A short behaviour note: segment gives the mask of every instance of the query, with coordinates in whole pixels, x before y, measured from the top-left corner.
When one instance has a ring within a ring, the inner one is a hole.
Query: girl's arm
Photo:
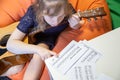
[[[47,45],[46,44],[36,45],[24,43],[22,40],[23,40],[26,34],[17,29],[15,29],[15,30],[12,34],[7,43],[7,49],[11,52],[17,54],[39,54],[43,60],[44,59],[50,57],[52,55],[56,55],[55,52],[49,50]]]

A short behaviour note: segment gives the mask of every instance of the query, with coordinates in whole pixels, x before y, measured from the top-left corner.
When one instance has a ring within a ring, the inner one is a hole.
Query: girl
[[[28,10],[24,16],[21,20],[19,24],[15,30],[10,37],[7,44],[7,49],[11,52],[17,54],[33,54],[33,56],[25,72],[23,80],[39,80],[42,73],[42,71],[44,67],[44,60],[52,56],[56,56],[56,53],[52,51],[51,51],[54,47],[55,46],[55,42],[58,36],[68,25],[69,24],[71,28],[76,29],[78,29],[83,22],[82,20],[80,24],[80,20],[79,17],[77,14],[73,14],[76,12],[74,10],[68,1],[69,0],[36,0],[36,2],[31,6],[30,6]],[[29,37],[29,44],[25,43],[22,41],[26,35]]]

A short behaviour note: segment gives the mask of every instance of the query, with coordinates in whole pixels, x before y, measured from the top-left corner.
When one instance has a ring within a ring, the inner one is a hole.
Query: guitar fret
[[[105,16],[106,14],[105,10],[104,12],[104,7],[101,7],[93,9],[82,11],[83,12],[79,11],[78,11],[77,15],[81,18],[91,18]]]

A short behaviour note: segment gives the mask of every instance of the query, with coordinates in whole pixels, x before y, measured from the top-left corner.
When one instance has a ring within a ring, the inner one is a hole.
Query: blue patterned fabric
[[[68,26],[68,21],[67,23],[65,18],[61,23],[64,22],[64,23],[59,25],[55,27],[52,27],[47,29],[43,32],[40,32],[38,35],[37,33],[35,37],[37,40],[35,41],[38,41],[33,44],[43,43],[46,43],[49,47],[51,49],[54,47],[55,43],[56,40],[59,34]],[[20,21],[19,26],[18,24],[17,28],[24,33],[28,34],[30,29],[30,28],[37,27],[38,23],[36,21],[35,15],[33,11],[33,8],[31,7],[30,6],[26,14],[25,15]]]
[[[12,80],[6,76],[0,76],[0,80]]]

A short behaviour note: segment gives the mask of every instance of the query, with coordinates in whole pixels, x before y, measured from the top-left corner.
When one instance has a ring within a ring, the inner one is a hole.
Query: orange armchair
[[[20,19],[25,13],[27,9],[34,1],[35,0],[0,0],[0,28],[3,27],[7,26],[8,25],[14,23],[12,22],[16,22],[20,20]]]

